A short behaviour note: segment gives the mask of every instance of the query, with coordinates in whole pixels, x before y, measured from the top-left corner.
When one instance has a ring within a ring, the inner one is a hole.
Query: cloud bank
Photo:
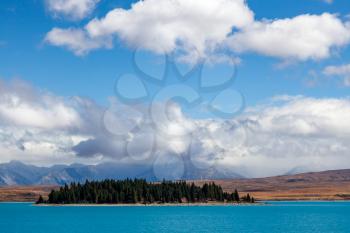
[[[35,164],[46,165],[61,163],[99,163],[109,161],[128,161],[132,163],[141,163],[154,164],[156,171],[162,171],[161,166],[167,161],[172,160],[181,171],[187,162],[200,169],[214,168],[233,171],[248,177],[256,177],[283,174],[292,170],[311,171],[346,168],[350,161],[350,147],[348,142],[350,138],[350,98],[325,98],[321,99],[298,96],[290,96],[276,97],[263,104],[247,109],[241,116],[231,119],[198,119],[187,116],[183,113],[180,106],[174,103],[167,106],[168,119],[155,125],[146,106],[125,106],[115,98],[111,98],[111,105],[107,108],[98,105],[90,100],[78,97],[64,98],[36,89],[21,81],[14,81],[10,83],[0,83],[0,162],[6,162],[14,159]]]

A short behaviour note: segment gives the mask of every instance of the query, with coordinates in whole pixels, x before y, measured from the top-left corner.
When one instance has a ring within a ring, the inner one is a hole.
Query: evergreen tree
[[[234,197],[233,201],[239,202],[240,200],[239,194],[236,188],[234,192]]]
[[[92,204],[127,203],[143,203],[147,204],[154,203],[179,203],[186,202],[190,203],[214,201],[219,202],[236,202],[240,201],[239,193],[236,189],[233,193],[224,192],[222,188],[214,183],[207,183],[202,186],[196,186],[193,182],[189,184],[184,181],[170,182],[172,181],[163,181],[160,183],[150,183],[142,179],[127,179],[124,180],[85,181],[85,184],[73,183],[62,187],[58,190],[52,190],[48,197],[47,203],[54,204],[88,203]],[[242,201],[249,202],[255,202],[255,200],[248,194],[242,198]],[[41,196],[36,203],[41,203],[45,202]]]
[[[36,204],[40,204],[44,203],[44,199],[43,199],[42,195],[40,195],[38,200],[37,200]]]

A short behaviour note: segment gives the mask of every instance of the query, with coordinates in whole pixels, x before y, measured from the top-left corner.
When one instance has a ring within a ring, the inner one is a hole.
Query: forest
[[[232,193],[224,192],[222,188],[214,183],[206,183],[202,186],[197,186],[193,183],[188,183],[184,181],[165,181],[152,183],[142,179],[137,179],[115,180],[107,179],[102,181],[87,181],[83,184],[77,183],[73,183],[64,186],[57,190],[52,190],[46,201],[41,195],[36,203],[39,204],[133,204],[140,203],[144,204],[181,203],[186,203],[229,202],[255,203],[255,199],[248,194],[241,198],[237,190]]]

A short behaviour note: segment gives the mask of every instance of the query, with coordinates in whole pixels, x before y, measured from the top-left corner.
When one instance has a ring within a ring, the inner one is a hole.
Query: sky
[[[345,0],[246,0],[155,0],[133,1],[109,0],[1,0],[0,6],[0,162],[16,160],[38,165],[81,163],[94,164],[112,161],[144,162],[159,167],[182,167],[187,157],[199,168],[229,169],[248,177],[257,177],[283,174],[293,171],[315,171],[331,169],[349,168],[350,110],[349,90],[350,86],[350,4]],[[181,178],[182,170],[177,168],[169,177]]]

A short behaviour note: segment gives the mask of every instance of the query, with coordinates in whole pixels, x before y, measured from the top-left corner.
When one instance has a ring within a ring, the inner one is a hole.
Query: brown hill
[[[339,200],[350,199],[350,169],[345,170],[339,170],[320,172],[306,173],[294,175],[280,176],[263,178],[251,179],[216,180],[215,183],[220,184],[225,191],[233,191],[235,188],[241,192],[246,193],[250,193],[255,197],[261,200]],[[196,181],[197,185],[206,182],[204,181]]]
[[[56,186],[6,186],[4,187],[0,187],[0,202],[32,202],[37,200],[39,196],[39,195],[46,196],[47,196],[52,189],[56,189],[58,187]]]

